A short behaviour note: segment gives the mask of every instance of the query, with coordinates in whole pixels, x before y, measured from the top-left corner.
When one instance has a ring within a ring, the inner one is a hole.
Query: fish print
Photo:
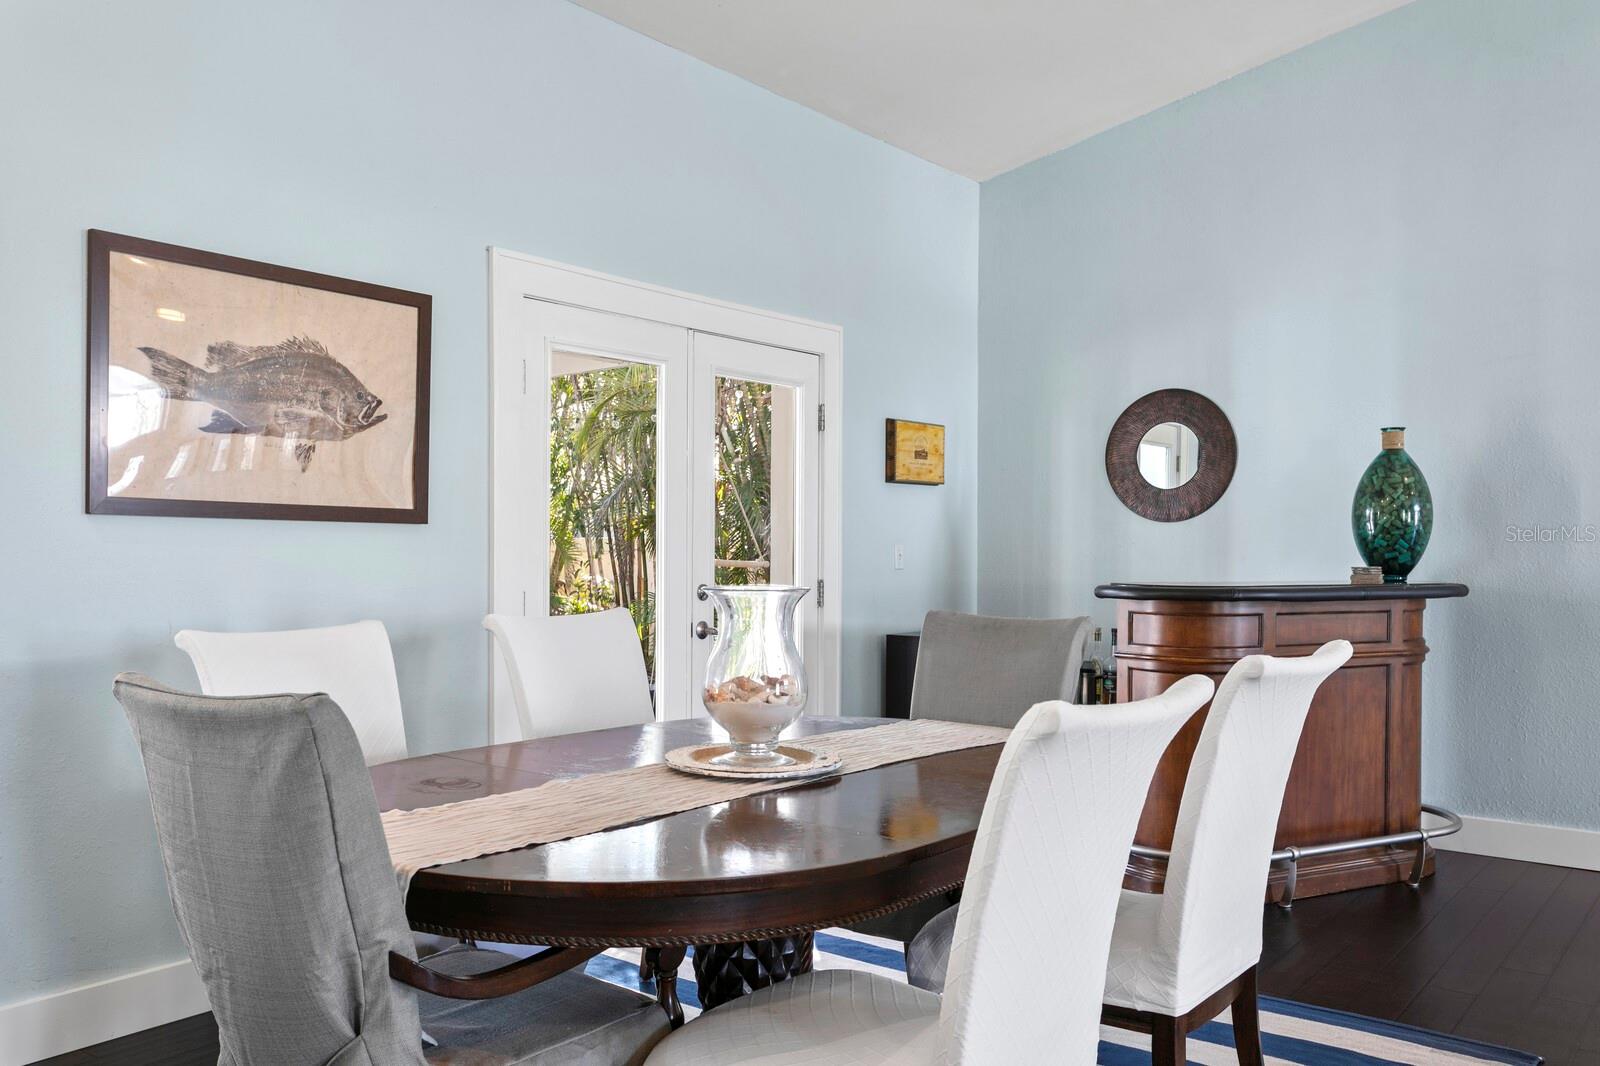
[[[170,399],[207,403],[215,409],[203,432],[270,436],[291,440],[302,473],[310,466],[318,441],[343,441],[384,421],[389,416],[377,412],[383,401],[371,393],[351,371],[328,353],[324,345],[307,337],[294,337],[274,345],[246,346],[226,340],[209,345],[204,369],[152,346],[138,349],[150,360],[152,377]]]

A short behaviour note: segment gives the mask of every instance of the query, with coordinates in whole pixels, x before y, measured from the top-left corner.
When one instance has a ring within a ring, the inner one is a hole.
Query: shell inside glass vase
[[[808,587],[768,585],[701,586],[701,591],[717,608],[716,640],[708,662],[702,697],[707,712],[730,736],[731,750],[710,762],[732,768],[776,768],[795,764],[793,759],[778,750],[778,736],[804,713],[807,695],[804,665],[795,638],[795,612],[802,598],[810,591]]]

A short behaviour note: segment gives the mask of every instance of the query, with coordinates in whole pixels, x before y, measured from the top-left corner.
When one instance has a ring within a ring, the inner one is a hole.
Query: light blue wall
[[[1425,796],[1473,815],[1600,829],[1595,649],[1600,638],[1600,543],[1510,544],[1506,526],[1600,525],[1600,469],[1592,439],[1600,377],[1600,136],[1600,5],[1582,0],[1423,0],[983,185],[981,191],[979,607],[995,612],[1113,614],[1090,594],[1096,582],[1145,579],[1342,580],[1357,559],[1349,530],[1350,495],[1386,424],[1401,424],[1436,497],[1436,530],[1417,579],[1466,581],[1472,597],[1430,606],[1425,681]],[[1191,521],[1163,526],[1132,515],[1111,495],[1102,466],[1106,431],[1125,405],[1150,389],[1191,387],[1216,399],[1236,428],[1240,454],[1234,485],[1214,509]]]
[[[392,629],[412,746],[422,752],[481,742],[484,715],[488,449],[486,246],[493,244],[639,279],[840,324],[845,334],[845,707],[877,712],[881,633],[915,627],[925,609],[973,603],[978,187],[558,0],[352,3],[0,2],[0,573],[0,923],[9,949],[0,976],[0,1004],[179,956],[134,745],[109,689],[115,671],[134,668],[180,682],[193,676],[170,637],[178,627],[289,627],[377,616]],[[97,227],[431,293],[434,298],[431,514],[427,527],[96,517],[82,515],[84,229]],[[881,420],[889,415],[949,423],[949,486],[935,490],[883,485]],[[894,542],[907,544],[908,570],[889,569]]]

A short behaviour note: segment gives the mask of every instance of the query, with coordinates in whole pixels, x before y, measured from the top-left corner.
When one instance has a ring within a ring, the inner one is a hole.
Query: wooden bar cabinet
[[[1122,703],[1155,695],[1186,674],[1203,673],[1219,682],[1237,659],[1253,653],[1307,655],[1329,639],[1344,638],[1355,647],[1351,660],[1324,683],[1313,701],[1284,796],[1275,846],[1281,849],[1353,841],[1418,830],[1422,814],[1420,787],[1422,665],[1428,651],[1422,631],[1427,600],[1466,596],[1464,584],[1395,584],[1375,585],[1258,585],[1110,584],[1097,587],[1096,596],[1117,601],[1117,693]],[[1293,897],[1312,896],[1407,879],[1412,875],[1416,849],[1391,845],[1299,859]],[[1152,849],[1169,849],[1189,763],[1209,704],[1177,735],[1159,765],[1141,821],[1136,842]],[[1156,891],[1165,873],[1162,860],[1136,855],[1129,860],[1128,887]],[[1273,870],[1267,898],[1282,897],[1288,873],[1281,865]],[[1419,874],[1432,874],[1429,859]]]

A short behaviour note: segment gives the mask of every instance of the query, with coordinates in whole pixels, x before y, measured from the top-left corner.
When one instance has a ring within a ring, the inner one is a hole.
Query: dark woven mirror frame
[[[1147,394],[1130,405],[1114,423],[1107,438],[1105,462],[1108,481],[1119,499],[1133,512],[1153,521],[1174,522],[1190,519],[1208,510],[1226,492],[1234,473],[1237,456],[1236,438],[1228,418],[1216,404],[1199,393],[1183,389],[1166,389]],[[1148,430],[1165,422],[1177,422],[1193,430],[1198,442],[1196,469],[1189,481],[1174,489],[1160,489],[1146,480],[1138,469],[1138,448]]]

